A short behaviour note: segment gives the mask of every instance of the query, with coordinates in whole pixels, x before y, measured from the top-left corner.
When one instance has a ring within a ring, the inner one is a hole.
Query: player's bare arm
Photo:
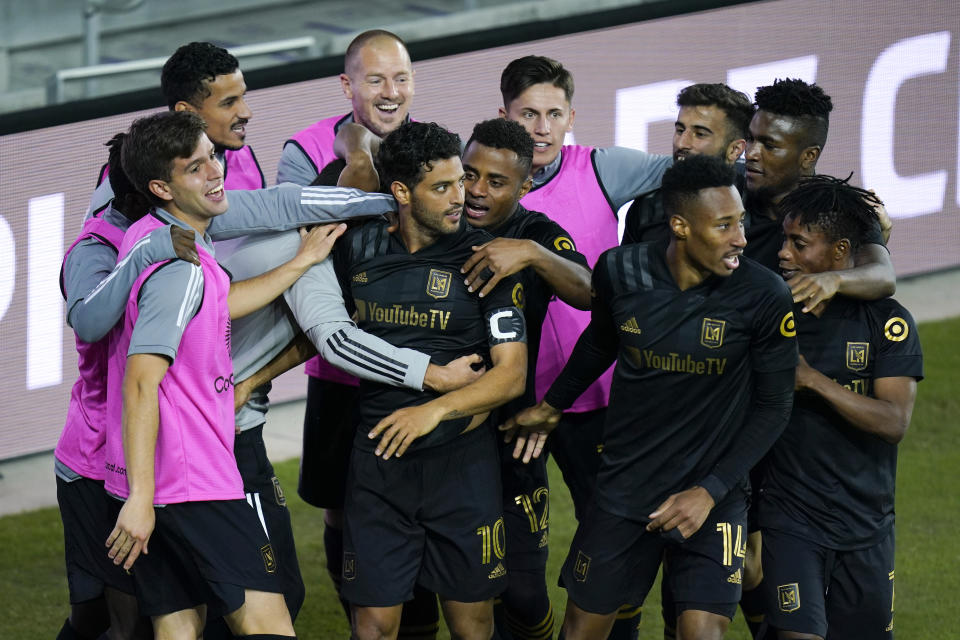
[[[490,353],[493,366],[473,383],[418,406],[399,409],[380,421],[367,435],[372,439],[381,437],[375,452],[386,460],[394,455],[401,456],[415,439],[432,432],[442,420],[483,414],[519,396],[524,389],[527,363],[527,345],[523,342],[508,342],[492,346]]]
[[[301,227],[300,232],[302,240],[300,248],[293,259],[257,277],[231,284],[228,303],[232,319],[242,317],[267,305],[291,285],[311,266],[323,261],[329,254],[335,241],[346,229],[346,225],[341,223],[316,226],[309,233]]]
[[[911,377],[896,377],[878,378],[873,381],[874,397],[864,396],[844,387],[810,366],[801,354],[797,370],[796,390],[810,390],[819,395],[853,426],[878,437],[891,444],[898,444],[903,438],[909,425],[916,396],[917,380]]]
[[[478,289],[481,297],[489,293],[503,278],[516,273],[527,267],[531,267],[545,280],[560,299],[576,308],[585,310],[590,308],[590,270],[585,267],[551,252],[536,242],[529,240],[500,237],[477,247],[473,247],[474,253],[461,269],[461,273],[466,274],[465,283],[471,292]]]
[[[804,302],[803,313],[809,313],[838,294],[865,300],[874,300],[893,295],[896,288],[895,272],[888,252],[884,247],[874,244],[865,244],[855,256],[855,264],[854,268],[816,273],[801,274],[793,277],[786,283],[790,286],[794,303]]]
[[[155,490],[154,462],[159,422],[158,388],[170,364],[168,358],[153,354],[134,354],[128,357],[123,386],[123,439],[127,478],[130,488],[130,494],[120,512],[115,527],[107,539],[108,555],[116,565],[123,563],[124,569],[129,570],[141,553],[147,553],[149,540],[155,524],[155,516],[153,502]]]
[[[649,515],[651,521],[646,527],[648,531],[662,530],[666,532],[676,528],[685,539],[690,537],[698,531],[715,505],[714,500],[706,489],[697,486],[690,489],[671,495]]]

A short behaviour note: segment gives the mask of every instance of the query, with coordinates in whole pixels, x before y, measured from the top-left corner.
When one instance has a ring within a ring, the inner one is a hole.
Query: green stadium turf
[[[898,512],[895,629],[901,638],[944,638],[956,636],[953,595],[960,591],[960,496],[955,488],[960,474],[960,392],[953,386],[960,376],[960,318],[919,326],[924,350],[926,379],[921,383],[910,429],[900,448],[897,508]],[[54,638],[68,612],[66,579],[64,574],[62,530],[56,508],[48,508],[0,518],[0,609],[3,613],[0,636],[8,640]],[[308,597],[296,625],[299,639],[349,638],[348,628],[326,572],[323,552],[321,511],[307,505],[296,496],[297,460],[275,465],[290,504]],[[566,600],[564,591],[556,586],[556,578],[574,530],[571,501],[555,465],[551,462],[551,550],[548,579],[559,626]],[[640,630],[641,640],[662,639],[659,609],[659,587],[655,585],[646,604]],[[735,640],[747,640],[749,636],[739,614],[726,637]]]

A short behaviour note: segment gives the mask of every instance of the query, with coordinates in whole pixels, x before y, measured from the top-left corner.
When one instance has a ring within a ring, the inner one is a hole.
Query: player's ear
[[[734,163],[744,152],[746,147],[746,143],[745,139],[735,139],[729,144],[726,151],[726,159],[728,163]]]
[[[342,72],[339,77],[341,85],[342,90],[346,98],[352,100],[352,89],[348,75]]]
[[[402,205],[408,205],[410,202],[410,191],[404,183],[395,180],[390,186],[390,190],[397,202]]]
[[[517,198],[518,200],[528,193],[531,188],[532,188],[533,184],[532,178],[528,175],[524,182],[522,184],[519,192]]]
[[[167,182],[156,179],[150,181],[148,184],[149,191],[155,196],[165,201],[172,201],[173,198]]]
[[[570,115],[566,130],[567,133],[571,132],[573,129],[576,111],[571,106],[570,111]]]
[[[507,111],[505,107],[501,107],[499,108],[498,109],[498,114],[500,118],[502,118],[506,119],[507,117]]]
[[[676,238],[679,240],[686,240],[689,230],[689,226],[686,220],[682,217],[678,215],[672,215],[669,222],[671,230]]]
[[[813,146],[807,147],[800,153],[800,163],[804,173],[812,174],[820,154],[822,150],[820,146],[815,145]]]
[[[174,111],[188,111],[195,112],[198,110],[193,105],[186,101],[181,100],[176,103],[173,108]]]
[[[836,242],[834,246],[833,261],[841,264],[845,263],[851,254],[851,242],[846,238],[842,238]]]

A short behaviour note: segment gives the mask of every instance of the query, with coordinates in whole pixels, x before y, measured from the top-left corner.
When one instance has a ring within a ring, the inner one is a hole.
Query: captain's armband
[[[524,317],[521,311],[515,305],[492,310],[485,315],[488,342],[490,346],[511,342],[526,342],[526,329]]]

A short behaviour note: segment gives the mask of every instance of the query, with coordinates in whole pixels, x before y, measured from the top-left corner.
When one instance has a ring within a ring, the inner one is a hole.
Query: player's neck
[[[684,291],[700,284],[710,275],[708,271],[698,268],[689,259],[677,239],[673,238],[667,248],[666,259],[667,266],[675,283],[680,290]]]
[[[399,217],[399,225],[398,232],[407,250],[411,254],[426,248],[436,243],[441,236],[433,231],[422,227],[415,222],[409,213],[405,215],[402,212]]]

